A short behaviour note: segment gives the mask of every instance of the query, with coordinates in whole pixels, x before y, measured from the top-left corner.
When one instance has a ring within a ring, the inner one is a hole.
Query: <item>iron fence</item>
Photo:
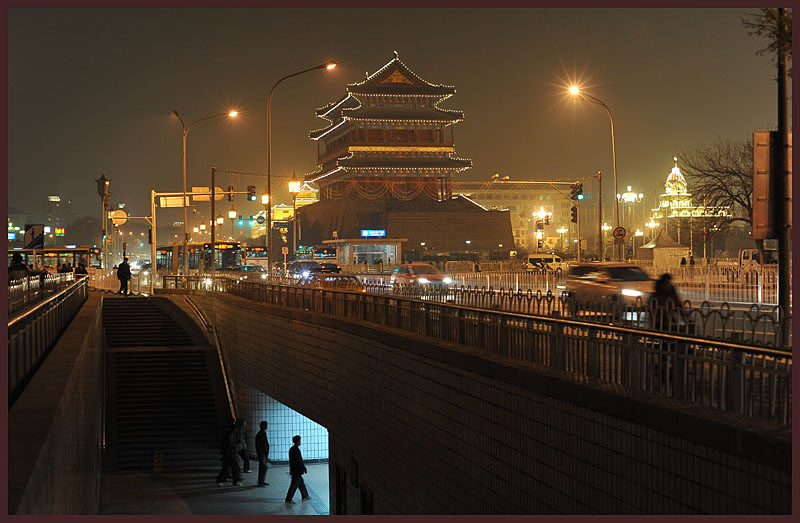
[[[32,305],[45,299],[49,296],[62,289],[71,285],[77,279],[73,272],[68,273],[43,273],[9,281],[8,288],[8,312],[9,316],[17,313]]]
[[[64,288],[29,310],[9,320],[8,325],[8,374],[9,406],[11,406],[73,318],[88,297],[88,277],[79,277],[68,287]]]
[[[592,378],[631,390],[642,391],[791,426],[791,351],[702,338],[679,329],[669,332],[670,319],[662,318],[662,331],[588,321],[582,314],[573,317],[536,315],[477,308],[456,303],[426,299],[425,295],[413,297],[396,294],[364,293],[280,284],[221,279],[175,277],[169,286],[195,292],[220,291],[250,299],[394,328],[531,363],[578,380]],[[556,301],[547,296],[547,307]]]

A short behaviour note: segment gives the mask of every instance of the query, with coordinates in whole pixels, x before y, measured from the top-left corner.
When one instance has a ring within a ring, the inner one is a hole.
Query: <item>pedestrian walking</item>
[[[474,267],[474,272],[478,273],[481,272],[481,266],[479,260],[475,259],[474,262],[473,269]]]
[[[236,441],[236,452],[242,460],[242,465],[241,472],[248,473],[252,472],[249,467],[249,457],[247,453],[246,438],[247,431],[246,430],[246,422],[244,418],[239,418],[236,422],[236,429],[235,427],[236,435],[235,437]]]
[[[75,274],[78,275],[85,275],[89,273],[83,263],[79,263],[75,270]]]
[[[682,257],[680,263],[681,267],[684,267],[687,263],[687,261],[685,257]]]
[[[128,259],[129,258],[125,257],[122,262],[117,269],[117,277],[120,281],[120,289],[117,294],[122,294],[126,297],[129,293],[128,288],[128,282],[131,277],[130,267],[128,263]]]
[[[695,261],[693,255],[691,255],[689,261],[689,265],[691,266],[695,265]]]
[[[304,464],[300,450],[301,438],[298,434],[291,438],[294,444],[289,450],[289,455],[291,482],[286,497],[285,502],[289,504],[294,504],[293,498],[296,491],[299,488],[303,502],[311,499],[310,498],[302,476],[307,470]]]
[[[681,318],[685,317],[685,312],[682,303],[672,282],[671,274],[665,273],[656,282],[653,296],[654,304],[653,303],[654,324],[655,328],[660,329],[677,330],[678,325]]]
[[[266,434],[266,432],[268,425],[267,421],[260,421],[260,428],[255,437],[255,443],[257,456],[259,465],[257,486],[266,486],[270,484],[265,481],[267,470],[267,464],[269,452],[269,443]]]
[[[217,477],[217,485],[224,486],[225,480],[232,476],[234,486],[242,486],[240,471],[235,457],[236,447],[236,425],[233,419],[230,419],[229,423],[223,435],[221,443],[221,457],[222,467]]]
[[[12,262],[8,268],[8,277],[9,281],[21,279],[27,279],[30,274],[30,268],[24,264],[20,253],[14,253],[12,256]]]

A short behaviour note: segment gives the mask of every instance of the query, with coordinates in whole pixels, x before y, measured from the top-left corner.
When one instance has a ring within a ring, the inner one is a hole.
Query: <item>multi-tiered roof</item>
[[[373,74],[367,74],[362,82],[347,84],[347,92],[342,98],[317,110],[315,114],[329,122],[325,127],[310,132],[308,137],[319,142],[318,169],[306,175],[305,180],[318,183],[324,195],[326,186],[357,180],[361,183],[385,184],[406,183],[419,179],[448,180],[452,174],[472,167],[472,160],[456,157],[451,126],[465,118],[461,111],[438,108],[440,103],[455,94],[454,86],[433,84],[423,79],[406,66],[395,53],[394,58]]]

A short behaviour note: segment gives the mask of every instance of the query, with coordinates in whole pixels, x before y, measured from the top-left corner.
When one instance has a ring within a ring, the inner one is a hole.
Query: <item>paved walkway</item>
[[[145,472],[103,472],[100,514],[161,515],[319,515],[329,515],[329,480],[327,463],[307,464],[308,473],[304,477],[311,499],[305,502],[301,501],[300,492],[296,492],[294,505],[286,504],[284,500],[289,486],[288,465],[270,466],[267,475],[268,487],[257,487],[257,463],[251,473],[242,474],[244,486],[233,487],[230,481],[220,488],[215,481],[219,465],[210,465],[206,468],[156,474]]]

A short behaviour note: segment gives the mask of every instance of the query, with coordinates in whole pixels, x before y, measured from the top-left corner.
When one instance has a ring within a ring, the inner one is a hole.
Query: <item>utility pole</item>
[[[581,261],[581,219],[580,204],[580,200],[575,200],[575,204],[577,208],[577,251],[577,262],[580,263]]]
[[[780,151],[777,157],[777,169],[771,175],[771,192],[774,196],[772,209],[774,222],[777,233],[778,247],[778,303],[782,320],[790,313],[789,268],[789,243],[790,233],[788,221],[789,204],[787,190],[789,160],[788,129],[787,76],[786,72],[787,60],[785,43],[781,42],[778,48],[777,63],[778,99],[778,131],[780,143]],[[778,8],[778,21],[781,33],[785,34],[787,29],[786,24],[787,15],[784,8]],[[784,331],[784,344],[789,339]]]
[[[605,245],[602,236],[602,227],[603,223],[602,214],[602,171],[597,171],[598,189],[598,198],[597,202],[598,206],[598,233],[597,240],[598,250],[597,248],[599,262],[604,262],[604,251]]]

